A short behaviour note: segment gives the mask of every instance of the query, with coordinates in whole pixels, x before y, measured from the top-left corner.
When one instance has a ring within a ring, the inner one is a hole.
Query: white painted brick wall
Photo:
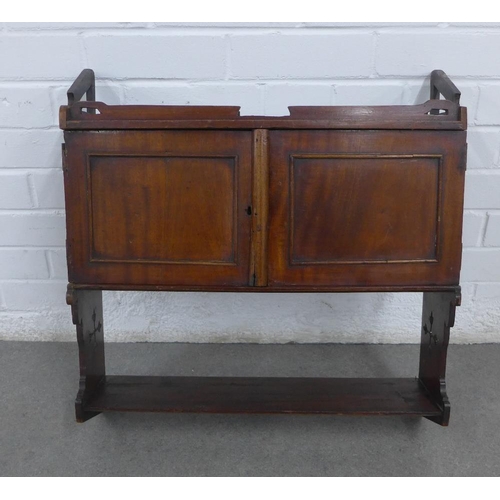
[[[500,248],[465,248],[463,252],[463,257],[461,278],[463,282],[469,282],[473,281],[480,282],[500,282]]]
[[[46,252],[42,249],[16,248],[8,248],[4,247],[0,249],[0,279],[5,280],[17,279],[26,280],[48,279],[50,277],[47,262]]]
[[[60,309],[64,307],[64,302],[60,298],[65,296],[65,292],[66,288],[64,283],[56,281],[49,281],[41,280],[26,282],[17,281],[7,282],[2,285],[4,298],[7,310],[16,311],[35,311],[46,310],[50,311]]]
[[[192,35],[188,30],[175,36],[153,31],[149,33],[137,33],[130,35],[121,33],[88,35],[83,38],[88,64],[92,69],[105,78],[122,78],[223,79],[226,71],[226,45],[224,37],[219,35],[214,36]]]
[[[481,284],[477,285],[475,296],[478,300],[487,299],[500,299],[500,283],[488,283],[486,284]]]
[[[23,82],[9,82],[5,83],[0,80],[0,127],[9,129],[14,128],[25,129],[49,127],[55,125],[55,117],[52,108],[50,97],[50,88],[45,84],[34,85]]]
[[[472,127],[468,132],[468,169],[480,169],[495,168],[499,166],[500,158],[500,131],[494,127]]]
[[[237,35],[229,37],[230,53],[229,73],[232,78],[261,79],[318,79],[344,77],[369,77],[373,68],[374,37],[372,33],[344,33],[333,31],[327,35],[302,36],[298,34],[282,34],[278,33],[254,35]],[[346,45],[351,50],[345,50]],[[356,57],[351,56],[356,53]]]
[[[28,246],[32,247],[43,246],[65,246],[65,219],[63,213],[48,213],[45,211],[32,211],[22,210],[17,212],[11,211],[6,211],[0,212],[0,246]]]
[[[360,82],[355,81],[343,82],[338,82],[334,87],[334,99],[332,104],[337,105],[351,105],[355,103],[359,105],[378,105],[382,103],[389,105],[399,105],[408,102],[406,98],[408,94],[408,85],[404,80],[396,81],[375,80],[369,81],[364,80]]]
[[[45,34],[41,36],[37,33],[33,35],[27,32],[20,31],[0,38],[0,77],[13,80],[24,79],[43,79],[66,78],[69,72],[79,72],[82,61],[82,47],[81,38],[73,35]],[[12,56],[19,53],[20,57]]]
[[[470,171],[467,177],[465,191],[465,197],[464,204],[466,209],[500,209],[500,168],[493,171]]]
[[[480,88],[480,97],[476,116],[477,122],[486,125],[500,125],[500,84],[485,82]]]
[[[270,83],[263,85],[264,93],[264,114],[283,116],[289,115],[288,107],[292,101],[296,105],[325,105],[325,103],[332,104],[334,88],[332,84],[316,83],[309,83],[305,84],[301,83],[279,83]]]
[[[49,208],[64,209],[64,200],[63,177],[61,170],[49,169],[43,169],[45,170],[36,171],[30,174],[34,188],[34,195],[36,198],[37,206],[40,208]]]
[[[467,211],[464,213],[462,242],[464,247],[472,247],[481,246],[487,218],[486,214],[480,211]]]
[[[463,305],[458,310],[453,342],[500,342],[500,61],[495,52],[500,43],[500,24],[467,23],[187,23],[0,23],[0,339],[74,340],[74,330],[64,296],[67,279],[65,244],[64,203],[61,164],[62,133],[58,128],[58,107],[65,102],[66,90],[82,68],[92,67],[97,73],[97,99],[109,103],[241,105],[243,114],[285,115],[289,105],[413,104],[427,99],[430,70],[445,69],[462,91],[462,104],[468,107],[469,128],[462,268]],[[137,293],[106,292],[106,337],[111,340],[187,341],[328,342],[419,342],[420,294],[283,295],[279,294]]]
[[[241,114],[264,114],[263,97],[263,85],[256,85],[252,83],[233,82],[229,84],[225,82],[181,83],[174,83],[162,81],[141,81],[139,82],[124,82],[123,86],[125,103],[134,104],[153,104],[200,105],[210,103],[210,105],[234,105],[241,106]]]
[[[493,47],[500,47],[500,33],[498,29],[488,30],[477,28],[465,30],[441,29],[434,28],[417,30],[397,29],[381,29],[377,40],[376,63],[376,70],[379,75],[390,76],[418,76],[433,68],[446,66],[448,73],[459,76],[488,77],[500,77],[500,60],[491,56]]]
[[[59,280],[68,281],[68,276],[66,260],[66,252],[64,248],[54,248],[46,251],[47,258],[49,267],[50,277]]]
[[[0,169],[35,168],[52,168],[60,170],[61,162],[61,131],[54,129],[47,130],[41,129],[23,130],[19,128],[0,128]]]
[[[3,171],[0,171],[0,209],[26,209],[33,208],[34,206],[30,192],[28,181],[28,175],[22,172],[7,170]]]

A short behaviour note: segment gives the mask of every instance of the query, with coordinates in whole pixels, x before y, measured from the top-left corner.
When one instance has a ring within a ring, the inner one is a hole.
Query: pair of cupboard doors
[[[135,130],[65,131],[64,157],[69,281],[76,284],[135,289],[284,290],[424,290],[428,287],[457,285],[459,281],[465,159],[465,132],[440,130]]]

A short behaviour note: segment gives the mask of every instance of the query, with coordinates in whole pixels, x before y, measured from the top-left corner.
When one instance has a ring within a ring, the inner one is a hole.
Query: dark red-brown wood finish
[[[342,107],[290,107],[290,116],[278,117],[240,116],[237,106],[108,106],[95,100],[94,72],[85,69],[68,91],[68,105],[60,108],[60,124],[65,133],[63,156],[67,219],[68,301],[72,305],[80,352],[81,383],[76,405],[78,422],[105,410],[170,411],[396,414],[425,416],[447,426],[450,408],[445,389],[446,349],[460,290],[461,240],[466,147],[466,109],[459,105],[460,92],[441,70],[431,74],[431,100],[415,106]],[[424,303],[419,376],[416,380],[247,378],[243,379],[108,376],[105,372],[101,290],[142,290],[272,292],[424,291]]]

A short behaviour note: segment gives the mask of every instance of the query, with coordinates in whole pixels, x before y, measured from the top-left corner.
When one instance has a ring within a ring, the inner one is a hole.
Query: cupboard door
[[[458,285],[461,256],[462,205],[464,176],[463,161],[465,132],[393,131],[274,131],[270,137],[270,199],[269,286],[290,285],[332,287],[354,286],[365,287],[432,285]]]
[[[67,132],[65,136],[67,156],[65,174],[69,268],[69,280],[75,283],[190,286],[233,285],[248,285],[251,217],[247,212],[251,201],[251,133],[218,131],[115,131],[111,132]]]

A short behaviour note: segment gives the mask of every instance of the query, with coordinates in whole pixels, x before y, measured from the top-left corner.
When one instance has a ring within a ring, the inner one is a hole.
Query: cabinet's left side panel
[[[65,183],[69,280],[76,284],[190,287],[247,285],[249,277],[251,221],[248,209],[252,202],[251,177],[252,134],[244,131],[120,131],[92,132],[65,132]]]

